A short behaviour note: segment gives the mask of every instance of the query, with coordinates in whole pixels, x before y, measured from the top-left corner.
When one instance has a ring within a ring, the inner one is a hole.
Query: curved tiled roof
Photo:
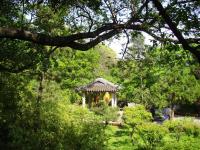
[[[118,86],[102,78],[98,78],[93,82],[92,82],[89,84],[85,86],[80,87],[76,90],[82,91],[93,92],[116,92],[118,88]]]

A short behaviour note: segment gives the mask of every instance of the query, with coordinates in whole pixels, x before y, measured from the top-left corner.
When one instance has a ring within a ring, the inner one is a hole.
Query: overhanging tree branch
[[[112,37],[120,32],[124,29],[135,29],[137,30],[143,26],[139,25],[134,25],[120,24],[116,24],[110,23],[103,26],[92,32],[79,33],[66,36],[51,36],[40,33],[34,33],[30,31],[15,29],[0,27],[0,38],[5,38],[16,39],[33,42],[34,43],[44,45],[54,46],[63,47],[70,47],[75,49],[84,50],[91,48],[101,42]],[[85,39],[91,39],[91,41],[86,43],[80,43],[76,41],[80,40],[84,40]]]
[[[171,30],[177,38],[182,45],[185,50],[189,50],[191,53],[195,55],[199,62],[200,62],[200,51],[197,46],[196,48],[194,47],[189,45],[188,41],[186,40],[178,29],[174,22],[172,21],[170,17],[167,13],[163,6],[162,5],[159,0],[152,0],[152,1],[159,12],[159,13],[168,25],[169,26]]]
[[[102,5],[105,9],[110,8],[111,16],[105,14],[110,10],[108,10],[102,14],[101,13],[97,13],[88,7],[81,3],[80,7],[76,7],[80,5],[69,6],[72,8],[81,8],[82,14],[81,12],[79,17],[82,17],[83,14],[86,19],[84,26],[85,32],[79,33],[75,33],[70,35],[62,36],[53,36],[46,34],[41,33],[44,27],[38,28],[38,33],[33,32],[30,30],[17,29],[2,27],[0,27],[0,39],[2,38],[17,39],[27,41],[38,44],[51,46],[62,47],[69,47],[80,50],[84,51],[89,49],[93,47],[104,40],[108,39],[125,30],[129,29],[137,31],[144,31],[148,32],[154,36],[154,38],[160,41],[168,41],[182,44],[184,49],[187,49],[200,59],[199,40],[194,38],[189,40],[182,36],[183,31],[179,30],[168,14],[172,7],[170,6],[175,6],[179,3],[175,1],[170,2],[166,8],[163,8],[162,4],[159,0],[144,0],[133,5],[132,1],[122,2],[121,0],[116,6],[106,5],[107,1],[102,1]],[[156,34],[157,30],[154,30],[154,27],[161,28],[166,28],[166,23],[169,27],[167,28],[171,30],[178,40],[171,39],[167,35],[163,38],[160,34]],[[150,1],[152,1],[159,12],[163,20],[159,20],[157,13],[152,5],[148,5]],[[61,17],[66,17],[70,18],[70,14],[66,14]],[[125,13],[117,10],[124,10],[128,9]],[[74,22],[79,26],[79,20]],[[91,22],[88,28],[87,22],[89,21]],[[69,22],[69,28],[73,27]],[[197,44],[197,46],[191,45],[191,43]],[[118,18],[114,17],[115,13]],[[117,20],[112,22],[112,18],[113,19]],[[108,0],[113,3],[115,1]],[[40,16],[36,16],[41,20]],[[90,11],[93,12],[90,16]],[[192,33],[188,29],[187,33],[188,32]],[[197,31],[198,33],[198,28],[195,28]],[[184,3],[188,3],[185,0]],[[98,21],[97,18],[101,18]],[[72,18],[70,21],[74,21]],[[84,9],[87,7],[88,10]],[[195,33],[192,34],[195,35]]]

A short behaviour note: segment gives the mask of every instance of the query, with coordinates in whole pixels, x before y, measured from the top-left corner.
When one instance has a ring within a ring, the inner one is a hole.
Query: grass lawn
[[[134,147],[131,142],[130,136],[130,132],[128,128],[120,128],[116,126],[109,126],[106,128],[106,132],[108,139],[108,141],[107,146],[108,150],[130,150],[134,149]]]

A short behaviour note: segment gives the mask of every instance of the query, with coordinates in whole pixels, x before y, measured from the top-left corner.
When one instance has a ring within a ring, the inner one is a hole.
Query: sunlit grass
[[[130,132],[128,128],[120,128],[116,126],[108,126],[106,129],[106,133],[108,138],[107,147],[108,150],[130,150],[134,149],[134,145],[133,147],[130,136]]]

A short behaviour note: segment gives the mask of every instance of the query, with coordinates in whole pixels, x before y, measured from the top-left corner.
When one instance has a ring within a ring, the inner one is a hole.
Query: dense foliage
[[[145,107],[142,105],[136,105],[138,106],[130,107],[126,107],[124,110],[124,117],[123,115],[125,123],[129,125],[134,128],[136,126],[141,124],[145,122],[145,123],[148,122],[152,121],[152,116],[150,112],[146,111]]]
[[[162,147],[164,143],[163,140],[166,135],[168,132],[168,130],[160,125],[155,123],[147,123],[149,122],[136,126],[136,127],[133,132],[132,136],[133,144],[137,146],[137,149],[150,149],[148,150],[156,149],[158,147]]]
[[[200,127],[199,122],[195,122],[192,118],[183,118],[178,120],[170,121],[166,121],[162,124],[154,122],[152,122],[151,118],[151,114],[146,110],[145,110],[144,106],[139,105],[131,108],[127,108],[126,107],[124,116],[125,118],[125,123],[129,125],[122,128],[120,132],[123,133],[120,138],[124,138],[128,136],[129,136],[130,139],[125,141],[129,141],[127,149],[137,149],[154,150],[177,149],[184,149],[182,150],[190,149],[194,149],[196,150],[200,148],[198,144],[199,140],[200,132]],[[122,145],[119,145],[119,147],[123,147],[123,143]],[[113,148],[116,145],[112,144]],[[131,141],[132,145],[129,144]]]
[[[12,126],[10,130],[9,137],[9,143],[8,148],[15,149],[17,148],[22,149],[77,149],[75,150],[82,149],[84,150],[89,149],[103,149],[104,145],[104,131],[103,127],[100,123],[100,119],[97,118],[94,114],[90,112],[86,109],[83,109],[79,107],[74,106],[66,105],[66,102],[60,101],[57,102],[43,103],[41,107],[40,118],[38,118],[40,123],[39,128],[35,129],[35,126],[33,118],[30,118],[25,114],[18,119],[16,121]],[[26,109],[26,113],[28,114],[32,113],[27,110]]]
[[[124,60],[119,61],[117,67],[112,70],[113,75],[118,76],[118,81],[121,85],[120,98],[124,100],[131,101],[136,103],[145,105],[146,108],[156,108],[161,109],[165,107],[170,107],[172,111],[172,116],[176,106],[182,104],[189,104],[193,103],[199,99],[200,95],[200,82],[198,76],[194,71],[199,69],[199,65],[193,57],[188,53],[184,51],[180,47],[176,45],[172,46],[170,45],[158,46],[155,48],[150,48],[142,46],[143,40],[142,36],[133,36],[133,44],[130,48]],[[134,41],[135,37],[138,44],[140,40],[141,46],[136,47]]]
[[[57,149],[104,149],[104,143],[106,138],[104,134],[104,127],[102,124],[103,118],[98,116],[86,109],[84,109],[79,106],[74,106],[69,104],[80,102],[80,96],[75,92],[75,88],[79,86],[87,83],[98,76],[98,72],[102,72],[102,76],[109,77],[109,66],[104,63],[101,63],[100,57],[100,53],[105,46],[99,45],[98,49],[85,52],[75,52],[70,49],[60,49],[53,53],[46,59],[46,53],[38,57],[45,57],[32,66],[34,67],[25,72],[16,74],[0,72],[0,77],[0,134],[0,146],[6,149]],[[106,49],[112,52],[104,57],[115,57],[113,52],[108,48]],[[51,49],[46,48],[47,52],[51,50]],[[115,63],[110,60],[110,64]],[[21,57],[25,59],[26,55]]]

